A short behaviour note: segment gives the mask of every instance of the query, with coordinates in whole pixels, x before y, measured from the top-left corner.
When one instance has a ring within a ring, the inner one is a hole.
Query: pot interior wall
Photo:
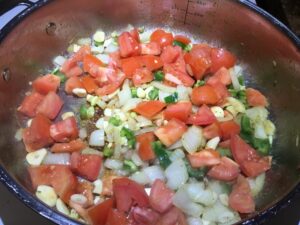
[[[181,33],[186,33],[192,36],[197,40],[219,46],[223,46],[236,54],[240,62],[244,66],[247,82],[261,90],[269,99],[272,117],[277,127],[276,139],[272,151],[274,164],[272,170],[267,173],[267,180],[266,187],[257,200],[258,210],[266,209],[282,198],[298,183],[300,178],[298,169],[300,161],[299,135],[300,131],[300,106],[299,102],[300,88],[300,56],[299,49],[282,33],[267,21],[241,4],[234,1],[212,0],[189,1],[181,0],[138,0],[100,0],[59,0],[50,2],[24,19],[3,41],[0,45],[0,70],[9,68],[11,76],[10,81],[0,80],[0,162],[19,183],[30,190],[24,161],[25,151],[22,143],[16,141],[13,136],[20,125],[24,126],[20,121],[20,117],[15,111],[23,98],[26,91],[30,89],[29,82],[42,73],[50,66],[54,56],[63,53],[72,40],[90,35],[99,28],[107,32],[124,28],[130,23],[135,26],[144,26],[148,28],[163,27]],[[46,29],[50,22],[55,28],[52,32]]]

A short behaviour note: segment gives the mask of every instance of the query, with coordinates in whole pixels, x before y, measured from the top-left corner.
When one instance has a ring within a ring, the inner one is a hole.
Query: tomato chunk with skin
[[[156,179],[151,188],[149,200],[150,200],[150,204],[152,207],[152,208],[161,213],[163,213],[170,209],[172,206],[173,205],[172,200],[174,193],[173,191],[169,189],[163,181],[159,179]]]
[[[70,117],[64,120],[63,120],[51,125],[50,128],[50,134],[53,139],[57,142],[69,142],[72,140],[76,139],[78,136],[78,130],[76,121],[75,117]]]
[[[117,90],[122,84],[125,78],[125,74],[120,72],[121,73],[118,73],[114,80],[107,84],[99,88],[95,91],[96,95],[101,96],[103,96],[111,94]]]
[[[151,82],[154,78],[152,72],[146,68],[139,68],[141,69],[137,69],[134,74],[132,78],[132,79],[134,86],[139,86],[146,83]]]
[[[191,41],[189,38],[183,35],[176,35],[174,38],[174,40],[178,41],[186,45],[190,43]]]
[[[198,112],[197,113],[190,116],[187,121],[188,124],[199,125],[208,125],[213,123],[217,121],[217,120],[215,116],[212,112],[210,108],[206,105],[202,105],[198,110]]]
[[[219,125],[221,132],[221,136],[223,140],[227,140],[231,138],[231,137],[240,133],[240,127],[237,123],[232,120],[228,121],[227,121],[219,123]]]
[[[138,150],[138,154],[143,161],[146,161],[155,159],[155,154],[152,148],[151,143],[155,141],[155,137],[153,132],[148,132],[146,133],[141,134],[137,136],[136,137],[137,142],[139,145]]]
[[[56,93],[51,91],[52,92],[49,92],[41,102],[37,108],[37,113],[40,113],[46,116],[50,119],[52,119],[56,118],[56,117],[60,111],[63,105],[64,104],[62,100]]]
[[[226,86],[231,84],[231,79],[230,75],[229,70],[224,67],[222,67],[214,74],[208,79],[208,83],[211,83],[220,82],[224,85]]]
[[[161,49],[160,45],[156,42],[149,42],[151,43],[144,44],[140,44],[141,46],[141,54],[144,55],[160,55],[161,53]]]
[[[110,198],[106,200],[93,206],[88,209],[87,210],[88,219],[92,225],[105,225],[107,221],[110,210],[112,210],[114,205],[114,200],[111,198]]]
[[[164,145],[169,146],[170,146],[180,139],[187,129],[187,127],[182,121],[172,118],[167,124],[160,127],[154,132],[155,134]]]
[[[142,68],[143,64],[142,59],[141,57],[128,57],[130,58],[125,58],[120,60],[121,64],[122,71],[124,72],[127,78],[131,78],[137,69]]]
[[[217,151],[210,149],[205,149],[198,152],[191,154],[188,155],[188,158],[192,167],[197,168],[205,166],[213,166],[218,165],[221,161],[221,159],[219,154]]]
[[[191,100],[194,105],[199,105],[197,106],[204,104],[210,105],[214,105],[218,103],[219,99],[213,87],[209,85],[202,85],[204,86],[197,87],[193,89],[191,97]]]
[[[222,157],[221,160],[220,164],[213,166],[209,171],[207,175],[212,178],[223,181],[231,181],[236,179],[240,173],[239,165],[235,162],[229,158],[225,157]]]
[[[210,70],[210,72],[214,73],[218,71],[220,68],[224,67],[228,69],[234,66],[236,61],[236,57],[230,52],[225,49],[221,48],[213,48],[211,52],[211,60],[212,64]]]
[[[58,153],[65,152],[65,153],[81,151],[82,150],[85,148],[86,148],[86,144],[80,139],[72,140],[72,141],[68,143],[55,143],[51,148],[51,152]]]
[[[33,187],[35,189],[40,185],[51,185],[62,200],[66,203],[68,203],[71,195],[75,193],[75,189],[77,185],[77,178],[73,174],[70,169],[69,166],[63,165],[40,165],[42,166],[33,167],[29,167],[28,169]]]
[[[251,194],[251,191],[250,186],[246,178],[240,175],[237,180],[236,184],[233,185],[233,187],[232,191],[229,196],[229,206],[233,209],[241,213],[251,213],[255,211],[255,203],[253,198]]]
[[[98,86],[95,80],[90,76],[85,76],[81,78],[81,82],[83,86],[83,87],[87,92],[87,93],[91,94],[95,92],[96,89],[98,89]]]
[[[160,112],[166,105],[165,103],[161,102],[158,100],[153,100],[149,101],[146,101],[139,103],[133,111],[134,111],[139,114],[145,117],[150,119],[152,118]]]
[[[169,104],[165,110],[164,109],[163,115],[165,120],[170,120],[173,118],[175,118],[182,121],[182,122],[186,122],[192,111],[192,104],[189,102],[178,102],[178,103],[170,105]]]
[[[90,181],[95,181],[98,177],[102,163],[102,157],[98,155],[92,154],[81,154],[78,152],[73,152],[71,156],[71,167],[72,171],[73,171],[80,176]]]
[[[137,224],[150,225],[156,224],[160,216],[157,212],[150,208],[133,207],[131,211],[131,216],[132,214],[133,219]]]
[[[41,94],[45,95],[49,92],[51,91],[56,92],[60,84],[60,78],[57,76],[50,74],[48,74],[41,77],[40,77],[33,81],[32,86],[35,91]]]
[[[252,88],[247,88],[246,91],[246,95],[248,104],[251,106],[260,106],[264,107],[268,105],[268,103],[266,97],[259,91]]]
[[[241,169],[244,174],[250,177],[255,177],[266,171],[270,169],[271,165],[271,157],[260,157],[256,151],[237,135],[235,135],[231,137],[230,143],[230,147],[234,160],[239,164]]]
[[[93,55],[89,54],[87,55],[85,55],[83,59],[83,71],[85,72],[89,72],[87,73],[92,74],[97,73],[97,71],[98,67],[103,66],[105,66],[105,64],[99,59]]]
[[[108,214],[108,216],[107,221],[105,225],[129,225],[131,224],[128,220],[125,214],[124,213],[119,211],[115,209],[111,209]]]
[[[140,55],[141,51],[141,49],[138,41],[128,32],[123,32],[118,38],[118,40],[120,52],[121,57],[127,57]]]
[[[78,88],[83,88],[83,85],[80,78],[78,77],[72,77],[68,79],[65,84],[65,92],[68,94],[72,94],[73,89]]]
[[[207,83],[209,85],[213,88],[217,96],[218,100],[218,102],[217,102],[219,105],[225,102],[227,97],[231,96],[230,95],[230,94],[225,85],[219,81],[215,80],[213,80],[209,79]]]
[[[44,98],[44,96],[36,92],[34,92],[29,95],[25,97],[21,104],[18,108],[17,110],[23,114],[24,115],[30,117],[34,117],[36,114],[36,110],[38,106],[42,101]]]
[[[141,60],[143,66],[144,66],[151,71],[157,70],[163,67],[163,63],[160,57],[152,55],[143,55],[145,56],[141,56],[140,60]]]
[[[121,212],[129,212],[130,208],[134,205],[138,205],[140,207],[148,207],[149,205],[149,200],[147,195],[144,189],[144,187],[133,181],[129,179],[124,177],[125,178],[118,178],[113,180],[113,192],[115,197],[117,209]]]
[[[168,46],[164,48],[161,55],[160,56],[164,64],[167,64],[174,63],[182,52],[182,49],[178,46]]]
[[[53,141],[50,135],[49,129],[50,129],[51,122],[48,118],[41,114],[37,114],[35,118],[33,118],[30,127],[24,129],[23,134],[23,141],[25,145],[27,151],[29,152],[40,149],[40,148],[47,147],[53,143]]]
[[[221,132],[220,127],[218,122],[215,122],[207,126],[203,129],[203,134],[205,138],[209,140],[210,139],[214,138],[215,137],[219,137],[221,136]]]
[[[157,42],[161,47],[165,47],[169,45],[172,45],[173,41],[173,37],[172,33],[165,32],[165,31],[161,29],[157,29],[151,34],[150,38],[151,42]]]

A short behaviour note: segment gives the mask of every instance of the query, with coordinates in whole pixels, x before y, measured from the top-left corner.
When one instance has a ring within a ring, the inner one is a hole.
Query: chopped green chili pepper
[[[206,167],[198,168],[197,169],[192,167],[189,161],[187,160],[189,159],[184,158],[184,160],[187,171],[189,175],[189,177],[192,177],[198,180],[202,180],[207,172],[207,168]]]
[[[153,88],[148,94],[148,96],[150,100],[154,100],[158,99],[159,94],[159,90],[157,88]]]
[[[263,139],[255,138],[255,136],[252,140],[252,144],[255,149],[261,154],[264,155],[268,155],[269,153],[270,148],[271,146],[268,139]]]
[[[232,156],[230,149],[218,147],[216,150],[221,156],[225,156],[231,158]]]
[[[59,77],[60,78],[60,82],[63,83],[67,80],[66,76],[62,73],[60,72],[58,67],[54,69],[51,73],[52,74]]]
[[[88,112],[87,114],[88,107],[87,109],[86,105],[81,105],[80,108],[80,112],[79,110],[80,114],[80,118],[83,120],[89,119],[88,118]]]
[[[169,104],[172,103],[174,103],[178,101],[178,94],[179,93],[175,92],[173,94],[168,96],[164,98],[164,101]]]
[[[112,117],[109,119],[109,123],[115,126],[120,126],[122,121],[117,117]]]
[[[113,149],[108,147],[109,146],[105,146],[103,151],[103,155],[106,157],[111,157],[113,154]]]
[[[136,141],[135,137],[134,132],[129,129],[125,127],[122,128],[120,133],[121,137],[126,137],[128,145],[130,148],[134,148],[136,143]]]
[[[133,87],[131,89],[131,95],[133,98],[137,98],[138,97],[137,94],[137,88]]]
[[[239,80],[240,85],[244,86],[245,84],[244,77],[242,75],[238,77],[238,82]]]
[[[205,85],[205,81],[203,80],[197,80],[197,81],[194,85],[194,87],[199,87]]]
[[[186,44],[183,43],[177,40],[174,40],[173,42],[173,46],[178,46],[182,48],[184,50],[186,48]]]
[[[159,70],[155,72],[154,73],[154,80],[159,81],[163,81],[164,79],[164,75],[163,71]]]
[[[130,160],[124,160],[123,164],[123,168],[128,171],[132,173],[137,171],[138,167]]]
[[[241,129],[243,133],[249,134],[253,133],[253,128],[251,124],[250,118],[246,115],[244,114],[241,118]]]
[[[160,141],[156,141],[151,143],[152,148],[159,161],[161,167],[165,169],[171,164],[171,161],[167,152],[164,147]]]

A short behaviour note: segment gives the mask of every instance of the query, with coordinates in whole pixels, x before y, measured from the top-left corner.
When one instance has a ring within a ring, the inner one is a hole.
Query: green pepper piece
[[[189,175],[189,177],[192,177],[198,180],[202,180],[206,174],[207,173],[207,169],[206,167],[198,168],[193,168],[188,160],[189,159],[184,158],[184,160],[187,171]]]
[[[162,168],[166,169],[171,163],[171,161],[168,154],[167,153],[164,147],[160,141],[155,141],[157,142],[152,142],[151,145],[154,152],[157,157]]]
[[[154,80],[159,81],[163,81],[164,80],[164,76],[165,76],[163,72],[164,71],[159,70],[157,71],[155,71],[154,74]]]

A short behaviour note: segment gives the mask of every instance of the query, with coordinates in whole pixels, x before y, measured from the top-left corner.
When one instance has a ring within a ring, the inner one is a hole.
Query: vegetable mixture
[[[185,35],[177,35],[162,29],[151,31],[129,27],[124,32],[107,34],[99,30],[90,38],[83,38],[69,46],[67,55],[54,58],[54,69],[49,73],[41,76],[31,82],[32,90],[28,92],[17,111],[27,118],[27,126],[17,131],[16,138],[23,141],[27,152],[26,160],[33,188],[38,199],[62,213],[85,223],[93,225],[174,225],[231,224],[240,220],[240,213],[255,213],[255,196],[262,190],[266,172],[271,166],[270,150],[276,126],[268,119],[268,101],[260,91],[245,86],[242,68],[237,63],[236,57],[226,49],[213,47],[204,43],[194,43]],[[66,99],[76,102],[75,106],[69,105]]]

